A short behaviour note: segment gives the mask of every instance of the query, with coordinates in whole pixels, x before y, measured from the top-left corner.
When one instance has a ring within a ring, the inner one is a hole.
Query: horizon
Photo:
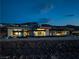
[[[34,22],[33,23],[37,23],[39,25],[48,24],[46,25],[57,26],[79,26],[79,25],[67,24],[63,25],[59,25],[49,24],[50,23],[46,24],[48,23],[42,23]],[[7,25],[14,24],[12,25],[19,24],[23,24],[27,23],[31,23],[33,22],[25,22],[23,23],[0,23],[1,24],[9,24]]]

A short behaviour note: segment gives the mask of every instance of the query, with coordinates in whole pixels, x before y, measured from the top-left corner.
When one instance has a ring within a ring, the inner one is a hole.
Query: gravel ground
[[[9,59],[79,59],[79,40],[51,40],[53,41],[49,40],[40,40],[36,41],[6,41],[2,42],[1,40],[0,45],[0,59],[6,59],[4,58]]]

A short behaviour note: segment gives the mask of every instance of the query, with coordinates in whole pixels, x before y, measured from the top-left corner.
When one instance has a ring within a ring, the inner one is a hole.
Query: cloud
[[[73,14],[67,14],[69,15],[65,15],[65,17],[72,17],[76,15]]]
[[[40,0],[40,2],[38,2],[38,5],[37,3],[35,8],[39,10],[40,13],[46,13],[52,10],[53,10],[54,6],[52,0],[44,0],[42,1]]]
[[[40,11],[41,13],[45,13],[50,11],[54,8],[53,4],[47,4],[44,6],[43,7]]]

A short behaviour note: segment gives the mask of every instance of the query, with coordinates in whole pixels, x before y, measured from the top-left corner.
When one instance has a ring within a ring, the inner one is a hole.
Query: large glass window
[[[68,35],[69,32],[67,31],[54,31],[53,34],[55,36],[61,36]]]
[[[34,31],[35,36],[46,36],[46,32],[44,31]]]
[[[74,35],[78,35],[79,37],[79,31],[73,31],[72,34]]]
[[[21,37],[22,36],[22,32],[17,31],[13,31],[13,36],[17,37]]]
[[[24,31],[24,36],[29,36],[31,34],[27,31]]]

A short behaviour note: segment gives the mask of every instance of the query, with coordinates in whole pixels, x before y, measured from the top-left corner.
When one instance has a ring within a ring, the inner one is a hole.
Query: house
[[[47,24],[42,24],[40,25],[34,22],[35,23],[31,22],[30,23],[18,24],[12,24],[5,26],[7,25],[3,26],[1,24],[0,29],[0,36],[2,37],[6,36],[11,37],[23,37],[34,36],[38,36],[36,37],[40,36],[44,36],[42,37],[47,36],[62,36],[75,35],[79,35],[79,26],[73,26],[69,25],[65,26],[54,26]]]
[[[40,27],[39,25],[36,25],[36,23],[27,23],[19,26],[11,26],[11,27],[8,27],[8,36],[11,36],[11,37],[28,37],[28,36],[68,36],[68,35],[78,35],[79,34],[79,29],[78,29],[79,27],[72,27],[72,26],[52,26],[47,24],[42,24]],[[32,24],[32,25],[31,24]],[[34,24],[34,25],[33,25]],[[33,27],[32,27],[33,26]]]

